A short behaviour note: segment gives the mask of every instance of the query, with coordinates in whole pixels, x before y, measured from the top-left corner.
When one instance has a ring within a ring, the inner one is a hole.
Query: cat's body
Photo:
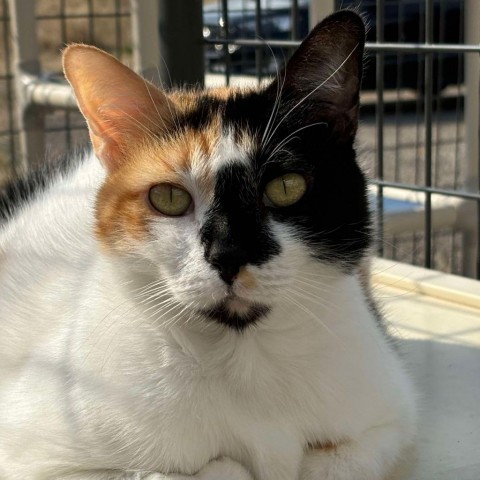
[[[413,396],[407,376],[378,323],[358,271],[368,248],[369,224],[363,177],[355,164],[351,107],[327,133],[322,130],[332,113],[314,119],[321,129],[295,140],[312,106],[305,105],[298,122],[292,120],[297,100],[288,97],[277,113],[271,110],[279,91],[292,91],[287,68],[284,84],[267,93],[218,91],[208,94],[174,94],[168,102],[162,93],[142,92],[141,83],[126,74],[127,89],[140,89],[133,109],[141,112],[134,124],[131,99],[109,113],[110,103],[94,104],[106,92],[93,92],[91,101],[77,81],[89,70],[88,62],[111,63],[112,59],[87,47],[74,47],[66,58],[66,69],[88,122],[100,164],[93,151],[52,179],[48,186],[17,208],[0,230],[0,479],[77,479],[164,478],[162,474],[179,473],[207,480],[372,480],[384,478],[411,440],[414,430]],[[145,200],[156,183],[167,182],[188,191],[192,200],[178,217],[161,215]],[[291,184],[302,191],[293,203],[275,209],[268,192],[272,181],[281,174],[286,196]],[[349,12],[325,22],[317,37],[337,23],[361,30],[357,17]],[[321,138],[325,178],[311,162],[311,144]],[[69,64],[77,53],[85,58],[78,74]],[[307,183],[294,184],[285,172],[300,173]],[[138,143],[131,149],[134,125],[141,124]],[[269,149],[265,159],[258,145],[262,134]],[[271,106],[262,114],[248,115],[254,104],[261,111],[263,104]],[[161,135],[169,123],[176,134]],[[322,184],[330,204],[316,190]],[[334,179],[337,166],[346,176]],[[290,75],[298,74],[293,58]],[[262,207],[263,188],[269,196]],[[129,158],[116,166],[116,157]],[[280,145],[289,135],[293,142]],[[114,75],[105,85],[116,84]]]

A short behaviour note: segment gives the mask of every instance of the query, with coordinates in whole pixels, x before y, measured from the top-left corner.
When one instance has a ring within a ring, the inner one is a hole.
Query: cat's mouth
[[[240,331],[253,324],[263,317],[267,315],[270,309],[267,305],[249,302],[235,295],[230,295],[210,308],[202,310],[201,313],[211,319],[228,326],[233,329]]]

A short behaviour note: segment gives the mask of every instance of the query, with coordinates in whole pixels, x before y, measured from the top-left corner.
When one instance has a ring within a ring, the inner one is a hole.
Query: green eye
[[[184,214],[191,205],[192,199],[189,193],[182,189],[173,185],[167,184],[159,184],[151,188],[149,192],[149,200],[151,204],[155,209],[164,214],[170,216],[179,216]]]
[[[284,207],[292,205],[299,201],[305,193],[307,187],[305,178],[301,175],[296,173],[287,173],[268,182],[265,188],[265,193],[269,200],[277,207]]]

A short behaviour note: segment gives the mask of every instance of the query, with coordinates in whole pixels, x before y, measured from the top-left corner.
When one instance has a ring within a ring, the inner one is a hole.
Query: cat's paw
[[[241,465],[237,462],[225,457],[212,461],[205,466],[198,474],[195,478],[199,480],[253,480],[253,478],[249,472]]]

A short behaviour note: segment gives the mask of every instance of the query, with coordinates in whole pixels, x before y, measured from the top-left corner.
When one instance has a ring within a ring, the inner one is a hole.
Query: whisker
[[[343,346],[343,341],[316,315],[312,311],[306,307],[301,303],[293,298],[285,292],[286,299],[287,298],[294,304],[303,311],[324,329]],[[294,294],[298,294],[298,292],[290,291],[290,293]]]
[[[262,150],[265,145],[265,139],[268,134],[271,127],[275,121],[278,113],[281,101],[281,93],[282,93],[286,77],[286,69],[284,69],[284,73],[283,78],[281,84],[279,80],[280,75],[277,61],[271,46],[267,43],[268,48],[269,48],[272,55],[275,59],[276,68],[277,72],[277,89],[276,96],[273,108],[261,139],[260,146]]]
[[[293,287],[295,286],[290,286],[290,291],[296,294],[303,299],[312,301],[316,303],[323,308],[334,311],[339,307],[336,304],[325,298],[324,297],[320,298],[315,296],[304,290]]]
[[[180,121],[175,108],[173,112],[169,102],[167,102],[167,106],[169,110],[171,116],[176,130],[179,131],[181,130]],[[164,65],[165,68],[168,76],[170,85],[172,85],[172,80],[170,72],[167,64],[163,56],[160,56],[161,60]],[[166,89],[163,82],[158,65],[156,66],[158,77],[160,80],[161,85],[162,89],[166,92]]]
[[[302,127],[296,130],[290,134],[278,144],[275,148],[269,155],[267,159],[267,161],[271,159],[276,153],[285,146],[288,142],[293,140],[299,137],[295,137],[295,135],[301,131],[311,127],[316,126],[323,125],[327,126],[329,125],[325,122],[316,122]]]
[[[158,117],[162,122],[165,129],[166,130],[168,129],[164,119],[162,115],[160,115],[160,113],[154,100],[147,82],[146,79],[143,79],[144,83],[151,101],[154,107]],[[167,105],[169,102],[167,98],[167,100]]]
[[[158,136],[146,125],[141,122],[136,118],[128,113],[124,110],[123,109],[119,109],[120,112],[135,122],[140,128],[151,140],[156,141],[158,140]],[[143,117],[149,119],[151,118],[142,113]],[[109,133],[109,128],[105,128],[105,133]],[[114,127],[112,125],[111,130],[114,130]]]

